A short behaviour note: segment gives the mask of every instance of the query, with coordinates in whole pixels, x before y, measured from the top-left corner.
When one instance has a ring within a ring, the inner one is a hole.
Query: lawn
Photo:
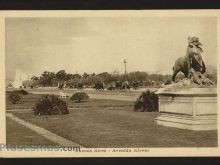
[[[41,95],[28,94],[30,95],[24,95],[22,101],[18,104],[12,104],[6,100],[6,105],[7,109],[14,109],[14,111],[9,111],[16,116],[31,123],[35,124],[61,136],[87,147],[107,147],[105,148],[114,147],[217,147],[217,131],[196,131],[184,130],[175,128],[160,126],[155,123],[155,117],[159,114],[156,112],[137,112],[133,111],[133,106],[134,102],[128,101],[97,99],[91,99],[88,101],[77,103],[67,98],[64,99],[72,109],[70,109],[70,114],[56,116],[35,116],[31,110],[20,111],[15,109],[30,109],[40,99]],[[7,142],[15,144],[28,143],[34,143],[51,144],[51,142],[41,137],[35,133],[19,125],[8,119],[7,120]],[[24,137],[31,137],[31,140]]]
[[[127,91],[121,90],[109,91],[105,90],[101,90],[85,89],[72,89],[64,88],[64,92],[69,93],[73,93],[77,91],[83,91],[89,94],[97,94],[112,95],[116,95],[131,96],[135,96],[135,97],[140,95],[143,92],[139,90],[125,90]],[[59,92],[58,88],[55,87],[51,88],[43,87],[38,87],[40,88],[29,89],[31,88],[24,89],[30,93],[35,92],[54,93],[55,92],[59,93]],[[158,89],[159,88],[147,88],[150,90],[154,91]],[[6,89],[9,91],[14,90],[12,89]],[[144,90],[146,89],[141,89]]]
[[[134,103],[130,101],[109,100],[105,99],[91,99],[88,101],[83,101],[79,103],[77,103],[74,101],[70,100],[70,98],[63,98],[64,101],[67,102],[69,108],[73,108],[90,107],[120,107],[129,106],[133,106]],[[9,101],[8,96],[9,95],[7,92],[6,97],[6,108],[7,110],[18,109],[32,109],[36,102],[37,103],[39,101],[42,95],[38,94],[34,94],[22,95],[23,98],[18,103],[14,104],[13,104]]]
[[[6,144],[15,145],[51,145],[56,146],[59,144],[56,144],[40,135],[29,129],[21,125],[16,123],[16,122],[12,120],[7,118],[6,131]]]
[[[37,125],[68,139],[87,147],[107,147],[105,148],[114,147],[217,147],[217,131],[199,131],[199,132],[168,127],[160,126],[156,124],[154,120],[158,113],[154,112],[134,112],[132,107],[104,107],[94,108],[79,109],[74,109],[70,111],[70,114],[57,116],[36,116],[31,112],[18,112],[20,111],[13,112],[14,115],[29,122]],[[6,131],[11,132],[11,129]]]
[[[6,93],[6,108],[7,110],[12,109],[29,109],[33,107],[36,102],[40,100],[41,96],[41,95],[30,94],[26,95],[21,95],[22,97],[22,99],[18,102],[16,104],[12,104],[9,100],[9,95],[10,94]]]

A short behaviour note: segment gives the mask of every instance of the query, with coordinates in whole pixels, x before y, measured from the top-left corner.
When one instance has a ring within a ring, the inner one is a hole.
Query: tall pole
[[[126,67],[127,61],[124,59],[125,72],[125,77],[127,73],[126,71]]]

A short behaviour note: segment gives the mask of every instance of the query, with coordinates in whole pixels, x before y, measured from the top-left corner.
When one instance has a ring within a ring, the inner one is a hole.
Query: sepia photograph
[[[74,153],[128,153],[134,152],[147,154],[152,149],[182,149],[186,148],[203,149],[218,149],[217,90],[218,21],[218,17],[192,15],[170,16],[136,15],[111,16],[81,15],[64,17],[40,16],[35,16],[4,17],[5,77],[5,86],[4,90],[5,98],[5,144],[1,144],[0,150],[14,151],[26,149],[42,151],[68,151]]]

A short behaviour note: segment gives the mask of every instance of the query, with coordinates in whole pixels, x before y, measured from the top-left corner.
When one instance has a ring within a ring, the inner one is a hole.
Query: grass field
[[[134,112],[131,107],[106,107],[104,108],[96,108],[74,109],[70,111],[70,114],[57,116],[35,116],[31,111],[19,112],[13,112],[14,115],[29,122],[37,125],[68,139],[87,147],[213,147],[217,146],[217,131],[201,131],[199,132],[161,126],[157,125],[154,120],[157,115],[155,112]],[[26,135],[26,130],[23,130],[22,136]],[[10,128],[8,128],[7,132],[11,132]]]
[[[64,101],[67,102],[69,108],[73,108],[90,107],[120,107],[129,106],[133,106],[134,103],[129,101],[110,100],[102,99],[91,99],[88,101],[83,101],[79,103],[77,103],[69,98],[63,98]],[[18,103],[14,104],[11,103],[8,98],[8,94],[6,94],[7,99],[6,100],[6,108],[7,110],[16,109],[31,109],[40,99],[42,95],[38,94],[34,94],[22,95],[23,98]]]
[[[63,91],[67,93],[73,93],[77,91],[83,91],[89,94],[100,94],[111,95],[115,95],[132,96],[137,96],[141,94],[142,92],[143,91],[148,90],[143,88],[139,90],[125,90],[127,91],[121,90],[109,91],[105,90],[101,90],[85,89],[71,89],[65,88]],[[46,88],[48,87],[38,87],[40,88],[29,89],[31,88],[24,89],[27,91],[31,93],[34,92],[39,92],[52,93],[56,92],[57,93],[61,91],[58,88],[54,87]],[[154,91],[158,89],[159,88],[148,88],[149,90]],[[14,90],[12,89],[6,89],[9,91]]]
[[[6,108],[7,110],[14,109],[27,109],[32,108],[37,101],[40,100],[41,96],[42,95],[36,95],[32,94],[26,95],[21,95],[22,97],[22,99],[18,102],[16,104],[12,104],[9,100],[9,95],[10,94],[6,93]]]
[[[42,136],[29,129],[28,129],[25,127],[16,123],[16,122],[12,120],[7,118],[6,131],[6,143],[12,145],[52,145],[50,146],[58,145],[48,140]]]
[[[69,106],[75,108],[79,107],[82,109],[71,109],[69,114],[65,115],[45,116],[35,116],[31,110],[20,111],[16,108],[31,108],[36,101],[40,98],[40,95],[35,95],[31,94],[23,97],[23,101],[18,104],[13,105],[7,101],[7,109],[15,109],[9,112],[24,120],[37,125],[68,139],[87,147],[167,147],[217,147],[217,131],[196,131],[184,130],[175,128],[160,126],[155,123],[155,117],[159,114],[156,112],[137,112],[133,111],[133,102],[126,101],[108,100],[100,99],[102,100],[91,99],[87,102],[78,103],[65,99],[68,103]],[[7,118],[7,143],[14,143],[12,144],[21,143],[29,144],[36,143],[51,144],[51,143],[30,130],[21,126],[20,126]],[[23,137],[30,137],[30,139]]]

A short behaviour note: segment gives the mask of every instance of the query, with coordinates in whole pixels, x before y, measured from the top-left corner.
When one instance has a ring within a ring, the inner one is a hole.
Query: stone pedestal
[[[170,87],[160,89],[156,93],[159,98],[159,115],[156,119],[156,123],[160,125],[179,128],[184,129],[195,130],[199,131],[200,130],[217,130],[217,92],[216,88],[185,88],[187,87],[182,88],[178,88],[178,86],[168,86]]]

